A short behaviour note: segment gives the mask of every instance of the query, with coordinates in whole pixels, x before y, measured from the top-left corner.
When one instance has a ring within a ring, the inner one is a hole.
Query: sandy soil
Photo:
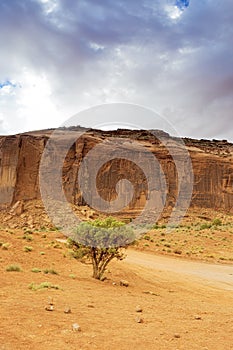
[[[64,237],[58,232],[35,232],[25,235],[20,229],[9,232],[0,231],[1,246],[0,254],[1,290],[0,289],[1,306],[0,350],[27,349],[69,349],[73,350],[90,349],[129,349],[204,350],[230,350],[233,346],[233,319],[232,266],[190,262],[175,258],[166,258],[130,250],[125,261],[112,263],[106,275],[108,279],[101,283],[91,278],[91,266],[78,262],[72,258],[68,248],[56,240]],[[38,285],[44,282],[49,282],[60,289],[45,288],[38,290],[29,290],[29,285],[34,282]],[[5,269],[12,264],[21,265],[22,272],[9,272]],[[45,308],[53,299],[54,311],[46,311]],[[73,331],[72,326],[75,322],[81,326],[81,331]],[[119,285],[122,278],[129,282],[128,288]],[[45,274],[45,269],[56,270],[57,274]],[[71,307],[71,314],[63,313],[66,307]],[[136,312],[137,304],[143,308],[141,313]],[[25,246],[33,247],[31,251],[25,252]],[[142,323],[136,322],[138,317],[143,319]],[[31,272],[37,267],[41,272]]]
[[[157,256],[153,254],[143,253],[128,249],[127,253],[127,257],[125,261],[129,264],[147,268],[150,269],[152,274],[154,270],[163,272],[172,273],[174,277],[179,278],[181,277],[207,285],[217,287],[224,290],[229,290],[233,291],[233,265],[226,265],[207,263],[200,262],[194,261],[187,261],[187,259],[180,259],[162,256]]]

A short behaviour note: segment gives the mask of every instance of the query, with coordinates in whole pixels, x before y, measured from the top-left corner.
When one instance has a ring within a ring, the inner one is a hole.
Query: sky
[[[233,116],[233,0],[124,0],[0,0],[0,135],[9,134],[39,129],[58,127],[73,115],[85,109],[101,104],[122,102],[144,106],[157,112],[175,128],[180,136],[199,138],[233,140],[232,124]],[[153,129],[161,129],[163,125],[155,117]],[[109,124],[117,124],[117,116],[109,115]],[[87,120],[87,126],[93,127],[92,122]],[[143,127],[143,117],[140,123]]]

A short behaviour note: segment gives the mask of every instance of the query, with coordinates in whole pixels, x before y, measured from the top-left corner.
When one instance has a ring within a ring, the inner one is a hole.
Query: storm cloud
[[[113,1],[107,0],[99,2],[92,0],[71,1],[37,0],[1,0],[0,5],[0,133],[25,131],[31,129],[58,126],[67,118],[81,110],[97,104],[112,102],[125,102],[139,104],[154,109],[169,120],[181,136],[188,136],[198,138],[225,138],[233,141],[231,126],[233,106],[233,3],[229,0],[223,2],[211,0],[197,1],[184,1],[162,0],[158,1],[144,0]],[[160,128],[156,120],[153,128]]]

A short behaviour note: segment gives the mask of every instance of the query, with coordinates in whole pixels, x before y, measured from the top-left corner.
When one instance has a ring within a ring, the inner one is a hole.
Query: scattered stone
[[[7,215],[3,217],[2,221],[5,222],[9,221],[12,217],[12,215]]]
[[[15,229],[19,226],[16,224],[10,224],[7,226],[11,229]]]
[[[123,286],[128,287],[129,286],[129,282],[125,280],[121,280],[120,282],[120,286]]]
[[[28,217],[27,224],[28,222],[28,226],[32,226],[34,224],[32,215],[29,215]]]
[[[135,321],[138,323],[143,323],[143,319],[140,317],[136,317]]]
[[[175,333],[174,336],[174,338],[178,338],[176,339],[181,338],[180,334],[176,333]]]
[[[14,215],[18,215],[18,216],[22,214],[24,210],[24,203],[21,201],[17,201],[12,207],[10,211],[10,214]]]
[[[80,324],[74,323],[72,326],[73,331],[81,331],[81,327],[78,325]]]
[[[48,311],[54,311],[54,306],[53,305],[49,305],[45,307],[45,310]]]
[[[94,305],[90,304],[88,304],[87,307],[92,308],[94,308]]]
[[[64,309],[64,313],[69,314],[71,313],[71,308],[70,307],[67,307]]]
[[[202,320],[202,317],[198,315],[196,315],[195,318],[195,320]]]
[[[139,305],[137,305],[135,310],[137,311],[135,312],[142,312],[143,310],[141,306]]]
[[[158,296],[160,295],[156,293],[151,291],[143,291],[144,294],[148,294]]]
[[[116,282],[114,282],[111,284],[115,286],[116,284]]]

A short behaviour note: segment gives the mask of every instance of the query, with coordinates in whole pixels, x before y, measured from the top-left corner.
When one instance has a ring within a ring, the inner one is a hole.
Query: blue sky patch
[[[14,88],[18,86],[17,85],[8,80],[7,80],[3,82],[0,82],[0,89],[4,88],[5,86],[9,86]]]
[[[182,10],[187,7],[189,6],[189,0],[176,0],[176,6]]]

